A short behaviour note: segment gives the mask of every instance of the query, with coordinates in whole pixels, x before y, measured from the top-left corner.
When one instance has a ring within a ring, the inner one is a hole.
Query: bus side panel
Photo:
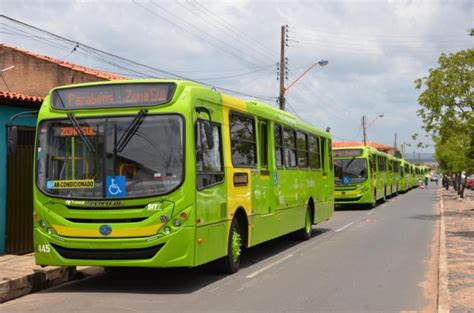
[[[332,164],[332,150],[330,146],[331,144],[329,138],[321,138],[321,143],[322,167],[323,167],[322,171],[321,188],[322,202],[319,208],[316,206],[316,223],[329,219],[331,217],[334,210],[334,170]]]

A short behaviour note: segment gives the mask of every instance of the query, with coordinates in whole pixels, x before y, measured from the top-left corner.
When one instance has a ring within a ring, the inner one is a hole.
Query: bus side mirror
[[[8,128],[8,150],[10,154],[15,154],[17,149],[17,126],[11,126],[9,127]]]
[[[212,128],[209,122],[204,122],[204,128],[206,139],[207,145],[209,149],[213,149],[214,145],[214,140]]]

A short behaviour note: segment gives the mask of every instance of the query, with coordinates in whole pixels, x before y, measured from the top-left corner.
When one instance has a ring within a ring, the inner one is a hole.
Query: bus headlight
[[[170,234],[171,230],[171,228],[167,226],[163,229],[163,233],[166,235]]]
[[[42,228],[45,228],[47,225],[45,221],[44,220],[40,220],[39,222],[39,226]]]
[[[182,222],[178,219],[175,219],[174,222],[174,226],[178,227],[181,226]]]

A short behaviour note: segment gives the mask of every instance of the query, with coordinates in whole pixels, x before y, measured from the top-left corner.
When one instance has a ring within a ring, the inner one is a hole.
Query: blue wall
[[[6,200],[7,196],[7,133],[6,125],[8,124],[10,117],[17,113],[34,110],[32,109],[5,105],[1,103],[0,110],[0,255],[5,253],[6,235],[6,222],[7,204]],[[25,126],[35,126],[36,123],[36,119],[29,116],[24,118],[18,118],[11,124]]]

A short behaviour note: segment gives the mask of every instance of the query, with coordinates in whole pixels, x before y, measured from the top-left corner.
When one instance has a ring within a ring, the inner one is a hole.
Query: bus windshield
[[[366,159],[359,158],[355,158],[349,159],[335,159],[334,162],[335,180],[335,184],[338,185],[364,182],[367,178],[367,163]]]
[[[180,185],[184,177],[183,158],[184,147],[183,138],[183,119],[177,115],[147,115],[142,117],[133,132],[126,132],[136,116],[101,118],[77,118],[77,125],[69,119],[41,121],[38,128],[37,171],[37,183],[39,188],[48,195],[69,198],[81,198],[94,199],[142,197],[169,193]],[[128,137],[126,144],[117,149],[118,143],[122,137]]]

